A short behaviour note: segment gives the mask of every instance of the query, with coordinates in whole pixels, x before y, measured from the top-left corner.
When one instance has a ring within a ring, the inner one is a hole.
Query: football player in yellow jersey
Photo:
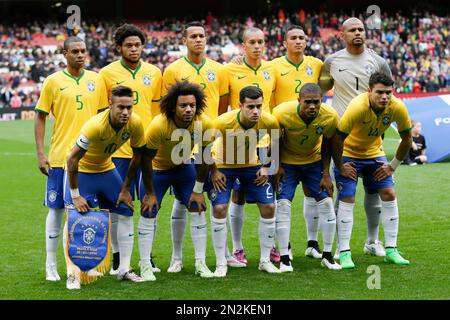
[[[318,84],[308,83],[301,88],[298,100],[291,101],[280,104],[273,110],[273,114],[277,119],[283,134],[281,142],[281,165],[277,174],[274,178],[275,188],[277,192],[276,219],[276,231],[281,255],[280,272],[292,272],[293,268],[290,261],[288,248],[291,218],[291,203],[294,197],[297,185],[301,181],[304,189],[317,203],[319,215],[319,222],[322,232],[324,247],[322,265],[335,271],[342,268],[334,261],[331,252],[336,226],[336,218],[333,206],[333,186],[329,171],[331,156],[331,140],[336,131],[338,120],[338,114],[332,107],[322,103],[322,93]]]
[[[108,107],[108,101],[104,89],[104,85],[97,73],[84,69],[86,54],[86,45],[80,38],[70,37],[64,42],[63,53],[67,61],[67,68],[48,76],[44,82],[40,97],[36,107],[35,126],[35,135],[38,164],[40,171],[47,176],[46,191],[44,203],[49,209],[46,221],[46,280],[51,281],[59,281],[60,277],[57,272],[56,255],[60,235],[62,218],[64,211],[63,188],[63,167],[66,154],[71,142],[79,132],[82,125],[100,109]],[[45,154],[44,147],[44,141],[46,118],[50,112],[55,117],[48,159]]]
[[[144,32],[134,25],[129,24],[125,24],[115,30],[114,37],[116,47],[121,55],[121,59],[110,64],[102,69],[100,73],[105,83],[109,97],[111,94],[111,90],[118,85],[122,85],[127,86],[133,89],[133,94],[134,112],[140,116],[145,127],[149,124],[153,116],[159,113],[159,105],[161,93],[162,78],[162,74],[159,68],[141,60],[142,51],[146,42],[146,36]],[[133,153],[128,142],[113,155],[113,162],[124,180]],[[110,273],[114,275],[117,274],[117,268],[119,264],[119,255],[116,235],[117,233],[117,221],[112,220],[112,238],[111,243],[113,254],[113,265]],[[139,183],[136,176],[136,180],[132,182],[130,191],[134,198],[135,191]],[[159,269],[155,267],[154,271],[159,273]]]
[[[397,242],[399,217],[397,203],[392,176],[395,170],[409,150],[412,142],[411,129],[411,123],[406,107],[400,99],[392,96],[393,90],[393,82],[391,77],[383,72],[374,72],[369,79],[369,88],[367,93],[363,93],[352,100],[341,118],[333,144],[333,158],[335,162],[335,174],[338,191],[339,206],[337,214],[337,221],[341,267],[346,269],[355,267],[351,257],[350,240],[353,223],[353,210],[358,176],[362,176],[365,187],[370,194],[378,193],[381,199],[381,209],[380,218],[384,228],[386,251],[384,262],[398,264],[409,264],[408,260],[404,259],[397,250]],[[396,122],[401,141],[394,158],[389,164],[382,148],[382,140],[381,136],[389,127],[392,122]]]
[[[210,59],[205,56],[205,50],[207,38],[204,25],[200,22],[194,21],[189,23],[184,27],[183,34],[183,43],[187,48],[187,55],[175,61],[166,68],[163,75],[163,81],[162,96],[166,95],[171,86],[177,82],[187,81],[198,84],[202,87],[205,92],[206,100],[206,108],[203,112],[212,119],[216,118],[219,114],[219,104],[226,112],[228,90],[227,83],[224,78],[223,65]]]
[[[204,278],[210,278],[214,276],[206,264],[207,225],[205,215],[206,205],[203,196],[203,185],[208,175],[208,164],[202,160],[198,167],[197,172],[191,157],[194,145],[199,144],[206,146],[210,141],[202,141],[203,133],[211,127],[211,119],[202,113],[206,106],[205,94],[203,88],[199,85],[184,81],[171,86],[168,92],[161,101],[161,114],[154,118],[146,130],[146,151],[144,155],[140,188],[141,199],[145,202],[143,195],[149,185],[154,190],[159,208],[167,190],[172,186],[176,199],[183,208],[191,212],[191,234],[194,246],[195,256],[195,273]],[[141,252],[145,252],[147,256],[141,256],[141,276],[156,280],[150,268],[146,268],[150,263],[150,256],[152,249],[158,208],[151,208],[140,217],[138,230],[139,238],[143,237]],[[179,247],[180,251],[173,251],[171,263],[168,272],[173,273],[180,272],[182,268],[182,244],[184,231],[177,228],[172,228],[172,241],[175,247]],[[173,215],[172,219],[186,218],[182,216]],[[199,156],[205,153],[200,149]],[[176,232],[182,233],[181,238]]]
[[[224,71],[222,65],[206,57],[205,52],[207,37],[204,26],[201,22],[194,21],[185,25],[183,32],[183,42],[187,48],[187,55],[175,61],[166,68],[163,75],[163,81],[162,96],[166,95],[171,86],[177,82],[188,81],[202,86],[206,97],[206,105],[204,113],[212,119],[215,119],[221,113],[226,112],[228,105],[228,91],[227,82],[224,78]],[[171,216],[172,250],[172,263],[169,272],[176,272],[181,271],[182,243],[187,220],[188,209],[175,198],[173,205]]]
[[[129,188],[138,168],[141,164],[143,148],[145,144],[144,128],[139,116],[133,113],[133,92],[131,88],[119,86],[112,90],[111,104],[110,108],[93,117],[83,126],[74,146],[67,159],[67,168],[64,199],[66,205],[72,205],[80,212],[86,212],[91,208],[109,209],[111,216],[116,214],[118,221],[118,245],[120,249],[120,261],[119,272],[117,276],[119,280],[129,280],[135,282],[145,281],[136,275],[130,268],[130,261],[132,252],[134,236],[133,219],[133,205]],[[133,157],[124,182],[111,159],[114,152],[129,140],[133,151]],[[67,280],[71,279],[71,289],[80,289],[76,271],[72,269]]]
[[[242,45],[244,50],[243,64],[228,63],[225,67],[229,91],[229,103],[232,110],[240,109],[240,91],[245,87],[251,85],[259,87],[262,91],[264,96],[263,103],[263,111],[267,112],[271,112],[270,103],[272,93],[276,87],[276,81],[274,72],[269,62],[262,60],[265,46],[265,41],[263,31],[257,28],[247,28],[243,34],[243,41]],[[233,242],[233,257],[244,267],[247,262],[242,242],[242,232],[245,200],[245,196],[240,190],[237,184],[232,196],[232,202],[230,205],[230,224]]]
[[[273,191],[267,173],[261,166],[261,162],[257,152],[257,142],[268,134],[271,139],[276,141],[273,130],[279,133],[279,127],[275,118],[269,113],[262,111],[263,101],[263,93],[261,89],[255,86],[247,86],[240,91],[240,108],[223,114],[214,120],[213,125],[219,136],[215,142],[211,177],[212,187],[209,194],[213,207],[213,217],[211,223],[214,248],[216,256],[216,264],[215,277],[225,277],[227,273],[227,264],[226,253],[227,233],[226,229],[228,205],[232,188],[238,178],[241,188],[253,202],[257,203],[261,216],[259,224],[260,254],[259,270],[271,273],[281,273],[270,261],[270,251],[273,246],[275,232],[274,203]]]

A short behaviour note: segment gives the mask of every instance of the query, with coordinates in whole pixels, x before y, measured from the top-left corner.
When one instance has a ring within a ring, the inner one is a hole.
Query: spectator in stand
[[[416,120],[412,120],[412,132],[411,130],[413,140],[412,145],[405,159],[401,164],[410,165],[424,164],[427,162],[426,149],[426,144],[425,137],[421,134],[422,126],[420,122]]]

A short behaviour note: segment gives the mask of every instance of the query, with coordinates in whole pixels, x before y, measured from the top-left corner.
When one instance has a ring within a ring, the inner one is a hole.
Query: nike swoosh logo
[[[134,233],[129,233],[129,237],[135,236],[134,235]]]
[[[63,87],[65,88],[60,88],[60,91],[62,91],[68,88],[69,87]]]
[[[119,85],[123,83],[124,82],[126,81],[122,81],[118,82],[116,80],[116,85]]]
[[[347,221],[341,220],[342,223],[350,223],[352,221]]]
[[[138,235],[147,235],[151,233],[146,233],[138,232]]]
[[[239,80],[244,78],[248,76],[246,75],[244,76],[240,76],[242,77],[238,76],[238,78]]]
[[[198,230],[206,228],[206,225],[202,225],[204,226],[196,226],[196,227]]]
[[[80,140],[81,143],[86,144],[88,142],[86,142],[81,139]]]
[[[366,124],[370,123],[370,121],[363,121],[362,124]]]
[[[218,228],[214,229],[214,232],[218,232],[224,229],[224,227],[220,228]]]
[[[398,216],[397,218],[391,218],[390,221],[393,221],[398,220]]]
[[[338,69],[339,73],[340,72],[347,70],[348,69]]]
[[[51,236],[50,234],[49,239],[52,239],[59,238],[59,235],[53,236]]]
[[[318,217],[313,217],[314,220],[318,219]]]
[[[281,73],[281,75],[282,77],[288,74],[290,71],[289,71],[285,73]]]
[[[186,77],[182,77],[181,80],[182,81],[187,81],[185,80],[189,79],[190,76]]]
[[[326,220],[329,222],[331,222],[337,220],[335,218],[330,220],[328,219]]]
[[[270,239],[275,237],[273,236],[275,235],[268,235],[268,239],[269,237]]]

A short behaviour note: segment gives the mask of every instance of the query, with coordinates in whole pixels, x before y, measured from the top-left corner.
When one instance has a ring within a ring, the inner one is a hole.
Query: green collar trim
[[[285,58],[287,62],[295,67],[298,72],[299,67],[301,66],[305,59],[304,56],[301,62],[297,65],[293,62],[290,60],[289,59],[287,55],[285,55]]]
[[[120,63],[132,76],[134,80],[137,73],[141,67],[143,62],[139,61],[139,65],[137,67],[134,71],[132,70],[124,64],[122,60],[120,60]]]
[[[240,111],[241,113],[240,109],[237,114],[237,119],[240,126],[245,130],[247,130],[255,126],[255,125],[252,126],[247,128],[241,123],[240,118]]]
[[[205,65],[206,61],[206,58],[205,57],[203,58],[201,66],[197,68],[197,66],[193,63],[185,56],[184,58],[186,62],[188,62],[197,72],[197,74],[201,74],[200,73],[201,68]]]
[[[71,73],[66,72],[66,70],[63,70],[63,73],[74,80],[75,80],[78,85],[79,85],[79,82],[84,75],[85,74],[85,70],[83,68],[82,72],[78,78],[75,77],[70,74]]]
[[[256,75],[258,70],[259,70],[262,65],[261,63],[256,69],[251,66],[246,62],[245,57],[243,59],[244,64],[253,71],[254,71],[255,75]]]

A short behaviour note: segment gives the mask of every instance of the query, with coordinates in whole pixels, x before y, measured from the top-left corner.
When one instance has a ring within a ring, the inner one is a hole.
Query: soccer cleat
[[[46,280],[49,281],[60,281],[61,279],[57,271],[57,267],[56,264],[49,264],[51,265],[46,265]]]
[[[325,267],[331,270],[340,270],[342,269],[341,265],[340,265],[333,260],[334,259],[330,260],[326,258],[322,258],[321,262],[321,266]]]
[[[113,276],[117,276],[119,272],[119,269],[118,268],[116,269],[111,268],[109,274]]]
[[[319,247],[308,247],[305,252],[305,256],[310,257],[317,259],[321,259],[322,258],[322,254]]]
[[[243,249],[239,249],[241,250],[235,250],[233,253],[234,258],[238,261],[242,263],[247,264],[248,262],[246,258],[246,257],[245,253]]]
[[[387,248],[386,251],[386,256],[383,262],[396,264],[403,265],[409,265],[410,263],[410,261],[403,258],[398,251],[397,248]]]
[[[168,269],[167,270],[168,273],[176,273],[181,272],[183,265],[181,260],[172,260],[170,265]]]
[[[287,265],[282,262],[280,262],[280,267],[279,269],[281,273],[292,272],[293,272],[293,268],[291,263],[289,261]]]
[[[270,252],[270,261],[274,263],[279,263],[280,261],[280,254],[277,250],[276,247],[272,247],[272,248]]]
[[[242,268],[247,266],[246,264],[241,262],[237,260],[234,256],[230,255],[231,256],[226,257],[227,261],[227,266],[232,267]]]
[[[153,259],[151,256],[150,262],[152,266],[152,269],[153,273],[158,273],[162,271],[157,267],[153,261]]]
[[[378,240],[376,240],[375,243],[369,244],[366,242],[363,250],[365,254],[369,254],[375,256],[385,257],[386,255],[386,253],[382,242]]]
[[[141,277],[143,280],[144,281],[155,281],[156,279],[155,275],[153,273],[153,269],[151,264],[143,267],[141,267]]]
[[[144,282],[145,280],[137,275],[133,270],[129,270],[123,273],[118,273],[117,278],[119,280],[135,282]]]
[[[217,265],[214,273],[214,277],[226,277],[228,268],[226,265]]]
[[[340,252],[340,262],[342,269],[350,269],[355,268],[355,265],[352,260],[351,255],[351,251],[343,251],[345,252]]]
[[[197,274],[201,276],[199,277],[206,278],[210,278],[214,277],[214,273],[211,272],[204,261],[198,260],[195,263],[195,272],[196,276]]]
[[[102,277],[103,275],[103,273],[96,271],[98,270],[92,269],[88,271],[87,274],[89,276]]]
[[[280,269],[277,268],[272,262],[268,261],[262,261],[261,263],[260,261],[258,268],[260,271],[264,271],[268,273],[281,273]]]
[[[73,274],[69,274],[67,278],[66,284],[66,288],[70,290],[79,290],[81,287],[80,282],[79,275]]]

